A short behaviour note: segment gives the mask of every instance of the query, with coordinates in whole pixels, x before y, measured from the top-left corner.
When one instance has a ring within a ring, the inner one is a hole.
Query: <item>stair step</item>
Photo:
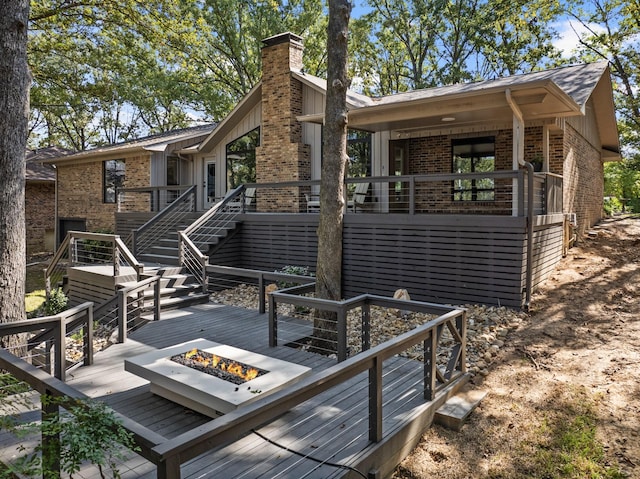
[[[469,390],[467,391],[462,391],[452,397],[436,411],[434,418],[434,422],[452,430],[459,431],[462,427],[471,413],[478,405],[483,398],[487,395],[487,391],[479,390]]]
[[[179,258],[176,256],[163,255],[155,254],[143,254],[138,256],[138,260],[146,264],[147,262],[156,263],[160,263],[166,265],[179,265]]]
[[[164,312],[190,306],[196,304],[203,304],[209,302],[209,293],[203,293],[195,294],[195,293],[187,296],[173,297],[164,299],[161,303],[161,311]],[[145,320],[153,320],[153,312],[140,316]]]

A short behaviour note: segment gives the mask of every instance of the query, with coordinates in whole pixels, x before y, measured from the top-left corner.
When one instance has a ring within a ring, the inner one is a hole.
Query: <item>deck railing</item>
[[[48,298],[53,287],[64,287],[64,280],[67,274],[67,268],[86,265],[110,265],[113,269],[113,276],[119,276],[122,268],[127,267],[133,268],[139,280],[144,268],[137,260],[118,235],[69,231],[44,272],[46,293]]]
[[[170,204],[150,220],[143,225],[132,232],[132,238],[131,242],[134,255],[139,255],[145,253],[149,248],[153,246],[158,239],[165,237],[168,233],[172,233],[184,228],[189,222],[186,218],[188,214],[196,211],[197,198],[195,186],[191,186]]]
[[[353,178],[345,179],[345,212],[349,213],[442,214],[455,214],[527,216],[529,207],[527,189],[529,172],[525,169],[475,173],[456,173]],[[317,213],[319,209],[319,180],[272,183],[260,183],[246,184],[247,188],[255,189],[254,197],[255,211],[259,213],[294,213],[298,212]],[[534,195],[531,207],[536,214],[550,214],[562,211],[562,176],[547,173],[534,173]]]
[[[191,185],[176,185],[174,186],[161,186],[149,187],[127,188],[119,188],[117,191],[117,212],[159,212],[171,204],[187,191],[194,187]]]

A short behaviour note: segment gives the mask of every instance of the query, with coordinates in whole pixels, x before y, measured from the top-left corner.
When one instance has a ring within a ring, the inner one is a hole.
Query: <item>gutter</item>
[[[525,300],[524,307],[525,311],[529,312],[532,292],[533,254],[533,189],[534,169],[532,164],[524,161],[524,159],[520,153],[523,151],[523,145],[519,147],[517,157],[518,166],[524,167],[527,171],[527,236],[526,269]],[[506,89],[505,94],[506,100],[524,133],[524,121],[522,113],[520,109],[512,97],[510,89]],[[517,139],[514,131],[514,141]]]

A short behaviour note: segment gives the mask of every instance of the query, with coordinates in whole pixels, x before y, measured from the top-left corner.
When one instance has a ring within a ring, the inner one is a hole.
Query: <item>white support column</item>
[[[505,92],[507,102],[511,108],[513,115],[513,143],[512,156],[513,154],[512,164],[513,170],[518,170],[520,166],[524,164],[524,139],[525,129],[524,120],[520,109],[511,96],[511,92],[509,88]],[[512,198],[512,215],[517,217],[518,211],[518,197],[519,193],[518,188],[517,179],[514,179],[512,189],[513,193]]]

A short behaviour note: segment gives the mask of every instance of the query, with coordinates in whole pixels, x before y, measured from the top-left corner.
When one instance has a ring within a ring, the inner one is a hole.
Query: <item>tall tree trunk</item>
[[[344,199],[343,189],[346,163],[347,127],[346,93],[350,82],[347,75],[348,35],[348,26],[351,10],[351,3],[347,0],[330,0],[327,42],[327,88],[324,125],[323,158],[320,194],[320,211],[318,232],[318,252],[316,270],[316,296],[323,299],[340,300],[342,293],[341,289],[342,275],[342,242]],[[335,350],[337,335],[335,315],[317,311],[314,327],[314,345],[316,349]]]
[[[0,73],[0,153],[0,220],[2,224],[0,231],[0,323],[17,321],[25,319],[25,274],[26,270],[24,194],[25,180],[25,155],[28,126],[28,96],[30,79],[26,53],[29,0],[0,0]],[[5,341],[0,346],[9,347],[11,341]]]

